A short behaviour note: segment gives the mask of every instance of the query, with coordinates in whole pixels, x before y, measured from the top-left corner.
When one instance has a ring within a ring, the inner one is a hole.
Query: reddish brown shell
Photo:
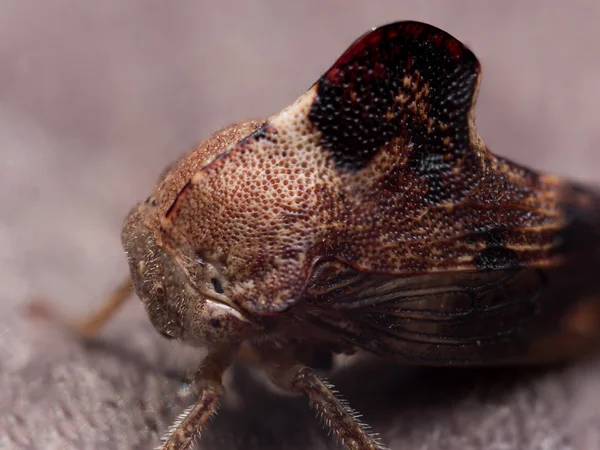
[[[362,37],[294,104],[268,119],[262,126],[250,125],[251,134],[221,146],[221,156],[211,155],[186,182],[177,182],[177,195],[171,188],[161,204],[160,237],[182,259],[191,260],[208,255],[224,264],[225,295],[250,312],[268,314],[283,310],[302,298],[316,261],[326,259],[340,260],[362,272],[401,275],[524,267],[546,267],[554,264],[555,234],[565,223],[558,204],[561,184],[555,177],[533,173],[489,152],[475,130],[474,110],[480,77],[480,66],[474,54],[446,32],[422,23],[402,22],[379,28]]]

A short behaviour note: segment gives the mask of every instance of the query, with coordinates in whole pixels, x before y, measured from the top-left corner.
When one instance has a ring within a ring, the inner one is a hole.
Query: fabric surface
[[[598,182],[599,153],[600,63],[598,52],[600,6],[593,2],[558,2],[385,1],[223,2],[105,1],[99,2],[2,0],[0,18],[0,418],[0,449],[152,449],[175,416],[193,401],[193,393],[179,380],[193,370],[202,355],[156,335],[136,298],[95,340],[85,345],[48,325],[23,319],[23,307],[31,296],[47,296],[75,318],[98,308],[104,296],[127,272],[120,241],[121,220],[136,201],[143,198],[164,166],[214,130],[230,122],[277,112],[308,88],[353,40],[372,26],[400,19],[424,20],[446,30],[470,46],[483,64],[483,81],[478,108],[478,128],[492,151],[530,166],[586,182]],[[564,366],[534,370],[460,370],[408,368],[377,361],[342,370],[330,380],[394,450],[490,449],[583,450],[600,449],[600,359],[591,359]],[[197,449],[316,449],[335,448],[303,399],[277,395],[240,365],[227,376],[228,393],[218,416],[211,422]]]

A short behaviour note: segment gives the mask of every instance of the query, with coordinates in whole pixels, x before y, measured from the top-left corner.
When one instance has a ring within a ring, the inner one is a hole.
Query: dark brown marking
[[[501,246],[495,246],[493,247],[489,247],[481,252],[475,259],[476,267],[480,270],[498,270],[511,269],[520,267],[518,255],[514,250],[508,249]]]
[[[520,262],[518,253],[513,250],[506,248],[504,241],[504,237],[508,235],[508,230],[504,228],[497,228],[486,232],[487,248],[479,253],[475,260],[476,267],[480,270],[495,270],[514,269],[522,266]]]
[[[170,206],[166,211],[165,216],[167,218],[171,217],[178,205],[178,202],[179,198],[177,198]],[[181,190],[181,192],[185,192],[192,183],[192,180],[190,178],[185,184]]]
[[[425,180],[428,188],[424,196],[426,203],[437,204],[449,199],[457,191],[449,171],[459,158],[467,158],[461,163],[475,165],[470,145],[468,116],[473,102],[479,71],[479,65],[474,55],[453,37],[434,27],[412,22],[405,22],[380,28],[358,40],[347,51],[319,81],[317,87],[317,96],[311,108],[309,118],[322,134],[321,143],[332,155],[338,168],[347,171],[356,171],[366,166],[379,151],[394,144],[394,138],[401,137],[402,144],[412,149],[407,166]]]
[[[261,127],[251,134],[242,140],[239,144],[243,146],[244,144],[248,144],[250,142],[258,142],[264,140],[274,143],[276,141],[272,138],[278,134],[277,129],[267,122]]]

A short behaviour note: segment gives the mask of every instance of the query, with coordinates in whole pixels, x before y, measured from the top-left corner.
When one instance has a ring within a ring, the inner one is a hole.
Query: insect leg
[[[27,314],[32,317],[37,317],[49,320],[70,331],[87,338],[93,336],[98,333],[101,329],[118,311],[128,298],[132,292],[132,282],[129,277],[121,283],[105,301],[100,309],[82,320],[74,320],[64,315],[59,311],[50,303],[45,300],[34,300],[28,305]]]
[[[206,357],[196,375],[194,383],[199,393],[197,403],[181,414],[170,428],[157,450],[184,450],[189,449],[210,418],[216,412],[225,389],[222,384],[222,374],[230,363],[230,358],[223,358],[223,354],[213,354]]]
[[[331,385],[325,383],[308,367],[301,367],[292,378],[291,385],[293,390],[307,395],[312,406],[322,418],[327,427],[334,431],[349,450],[384,450],[385,446],[378,441],[377,437],[367,431],[368,426],[359,421],[359,414],[351,409],[345,400],[336,397]]]

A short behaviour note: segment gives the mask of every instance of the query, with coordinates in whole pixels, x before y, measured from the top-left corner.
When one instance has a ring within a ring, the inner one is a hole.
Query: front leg
[[[230,364],[231,358],[220,353],[215,353],[207,356],[194,378],[194,383],[199,395],[197,402],[177,418],[176,422],[172,425],[157,450],[184,450],[189,449],[210,418],[216,411],[224,392],[222,381],[222,375]]]
[[[52,303],[44,299],[32,299],[27,306],[26,313],[30,318],[39,318],[50,321],[64,329],[75,334],[77,336],[88,339],[95,336],[116,314],[126,301],[132,295],[132,280],[128,276],[106,299],[99,310],[82,319],[78,320],[68,317],[60,311],[55,308]]]

